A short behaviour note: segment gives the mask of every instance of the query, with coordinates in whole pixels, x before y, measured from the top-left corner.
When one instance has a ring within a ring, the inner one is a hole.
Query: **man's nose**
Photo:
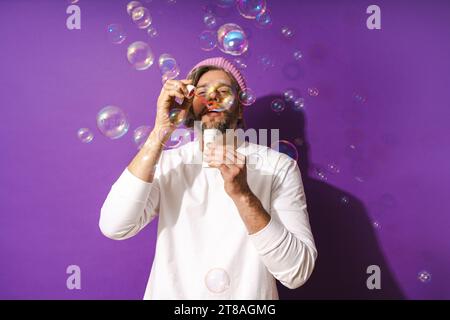
[[[210,99],[215,99],[217,98],[217,94],[216,90],[212,90],[209,95]]]

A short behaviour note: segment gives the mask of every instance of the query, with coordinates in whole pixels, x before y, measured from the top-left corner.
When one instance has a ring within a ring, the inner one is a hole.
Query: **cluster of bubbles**
[[[137,41],[130,44],[127,49],[127,58],[131,65],[137,70],[146,70],[154,63],[154,55],[148,44],[143,41]],[[140,1],[131,1],[126,6],[127,12],[136,26],[140,29],[146,29],[148,35],[152,38],[157,36],[158,34],[157,30],[151,26],[152,22],[152,18],[147,8],[143,6]],[[124,42],[127,36],[125,31],[121,24],[111,24],[107,26],[107,35],[110,42],[114,44],[120,44]]]
[[[295,111],[299,111],[303,109],[305,105],[305,101],[303,97],[301,97],[297,91],[293,89],[289,89],[283,92],[284,101]]]
[[[110,105],[104,107],[97,113],[96,120],[97,127],[100,132],[106,137],[114,140],[122,137],[128,132],[129,126],[129,122],[126,115],[121,108],[116,106]],[[89,143],[93,140],[94,136],[93,132],[88,128],[80,128],[77,132],[78,139],[84,143]],[[150,132],[144,137],[144,131],[143,126],[135,130],[134,139],[135,143],[140,147],[141,141],[146,139],[146,138]]]
[[[217,46],[223,52],[234,56],[238,56],[247,52],[249,45],[248,36],[244,30],[240,25],[233,23],[227,23],[220,26],[217,31],[215,36],[208,30],[202,32],[199,36],[201,49],[207,51],[213,50]],[[215,0],[215,6],[222,8],[230,8],[235,6],[242,17],[254,20],[257,27],[266,28],[272,25],[272,17],[267,9],[266,0]],[[218,23],[218,19],[211,11],[207,11],[203,17],[203,22],[208,29],[215,29]]]
[[[234,23],[228,23],[224,24],[214,31],[218,24],[218,20],[212,12],[207,12],[203,17],[203,23],[209,29],[202,32],[199,37],[201,50],[210,51],[218,47],[222,52],[234,56],[239,56],[247,52],[249,45],[248,38],[242,27]],[[272,19],[265,0],[214,0],[215,4],[222,8],[229,8],[236,6],[240,15],[245,18],[254,20],[256,27],[266,28],[272,25]],[[97,126],[104,135],[112,139],[117,139],[127,133],[129,125],[125,115],[118,107],[109,106],[102,109],[97,115]],[[127,53],[128,61],[138,70],[144,70],[150,67],[154,62],[154,56],[148,44],[142,41],[133,42],[128,48]],[[150,37],[158,36],[157,30],[152,27],[152,19],[148,10],[138,1],[132,1],[127,4],[127,11],[138,28],[145,29]],[[294,90],[286,90],[283,94],[283,99],[276,99],[272,101],[270,106],[272,111],[278,114],[282,112],[289,106],[294,110],[302,110],[306,101]],[[205,282],[212,292],[221,292],[229,286],[229,278],[225,270],[219,269],[212,269],[205,278]],[[162,77],[163,82],[177,77],[180,72],[177,62],[170,54],[162,54],[157,61]],[[125,40],[127,35],[120,24],[110,24],[107,30],[110,41],[115,44],[122,44]],[[286,154],[297,161],[299,156],[296,146],[287,140],[280,140],[275,142],[279,151]],[[149,126],[141,126],[134,130],[133,139],[138,148],[141,148],[151,131]],[[253,104],[257,98],[252,89],[248,88],[236,95],[240,102],[246,106]],[[331,162],[325,169],[316,168],[316,174],[320,179],[327,180],[326,173],[337,174],[341,169]],[[189,134],[187,133],[172,135],[165,145],[166,148],[174,148],[180,146]],[[169,119],[177,126],[182,126],[184,120],[181,109],[175,108],[169,112]],[[87,143],[92,141],[93,135],[88,128],[80,128],[77,135],[81,141]],[[274,66],[273,60],[267,55],[260,56],[258,62],[264,70]],[[219,106],[218,111],[228,109],[234,102],[235,96],[225,97]],[[281,35],[287,39],[292,38],[294,34],[290,27],[285,26],[281,28]],[[240,56],[233,60],[238,68],[243,69],[248,66]],[[298,50],[293,52],[293,59],[299,62],[303,57],[303,53]],[[317,88],[308,88],[307,93],[313,97],[320,93]],[[355,94],[353,99],[358,102],[365,102],[365,97]],[[347,204],[349,199],[343,195],[340,202]]]
[[[218,294],[227,291],[230,287],[231,282],[230,277],[226,271],[227,270],[225,270],[221,268],[215,268],[210,270],[209,270],[205,276],[204,280],[207,288],[210,292]]]

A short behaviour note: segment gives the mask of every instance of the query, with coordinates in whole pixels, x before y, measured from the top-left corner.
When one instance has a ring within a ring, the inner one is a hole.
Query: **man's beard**
[[[227,129],[233,129],[233,123],[236,122],[236,117],[233,112],[223,111],[224,115],[224,118],[219,121],[203,122],[202,123],[201,130],[202,128],[202,134],[205,129],[216,129],[222,132],[222,134],[225,134]]]

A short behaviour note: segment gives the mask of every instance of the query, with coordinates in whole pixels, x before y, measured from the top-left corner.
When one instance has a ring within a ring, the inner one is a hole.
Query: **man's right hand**
[[[157,102],[157,111],[154,128],[161,142],[165,142],[176,128],[176,127],[171,121],[169,117],[170,110],[176,105],[175,98],[183,99],[183,103],[178,107],[182,110],[178,116],[184,119],[188,111],[192,98],[188,97],[187,85],[191,84],[193,80],[167,80],[163,86]]]

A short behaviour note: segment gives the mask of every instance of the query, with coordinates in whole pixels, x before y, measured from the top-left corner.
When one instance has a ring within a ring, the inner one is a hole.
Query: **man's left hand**
[[[231,146],[227,146],[210,144],[205,153],[205,159],[210,167],[218,168],[220,171],[224,180],[224,185],[225,191],[234,201],[243,196],[247,196],[252,193],[247,182],[247,178],[246,157],[242,154],[238,152]]]

